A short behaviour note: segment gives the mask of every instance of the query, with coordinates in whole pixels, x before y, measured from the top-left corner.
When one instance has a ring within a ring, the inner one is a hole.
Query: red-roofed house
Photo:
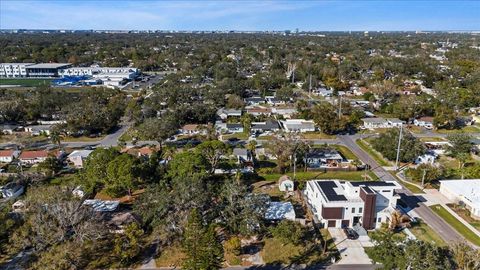
[[[20,155],[20,151],[12,150],[0,150],[0,162],[6,163],[10,163],[11,162]]]
[[[46,160],[48,156],[48,152],[46,151],[40,150],[42,151],[22,151],[22,152],[19,157],[20,162],[23,164],[36,164],[42,162]]]

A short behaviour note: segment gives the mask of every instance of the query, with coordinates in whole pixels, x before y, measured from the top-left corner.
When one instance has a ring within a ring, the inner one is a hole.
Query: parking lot
[[[374,246],[367,235],[361,235],[358,239],[354,240],[348,239],[342,229],[334,228],[330,228],[328,229],[340,253],[342,259],[337,264],[371,264],[371,262],[364,250],[364,247],[369,247]]]

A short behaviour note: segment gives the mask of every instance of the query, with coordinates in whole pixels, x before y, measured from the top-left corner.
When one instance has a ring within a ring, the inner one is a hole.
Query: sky
[[[445,30],[480,30],[480,0],[464,1],[433,0],[429,1],[413,0],[382,1],[378,0],[366,1],[325,1],[317,0],[252,1],[248,0],[238,1],[196,1],[180,0],[176,1],[80,0],[76,1],[68,0],[57,1],[39,0],[34,1],[14,0],[0,0],[0,29],[26,29],[119,30],[254,30],[278,30],[323,31],[369,31],[382,30],[386,31]]]

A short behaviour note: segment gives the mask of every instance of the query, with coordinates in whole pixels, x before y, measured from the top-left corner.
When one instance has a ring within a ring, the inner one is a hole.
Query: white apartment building
[[[12,78],[27,77],[28,73],[27,72],[26,67],[30,65],[33,65],[33,63],[0,63],[0,77]]]
[[[314,216],[314,220],[319,223],[325,228],[332,227],[338,228],[347,227],[352,227],[357,224],[368,230],[376,229],[380,227],[383,222],[389,222],[391,214],[396,210],[397,200],[401,197],[394,191],[402,188],[399,184],[393,181],[381,181],[347,182],[333,179],[331,180],[314,180],[308,181],[304,193],[308,205]]]

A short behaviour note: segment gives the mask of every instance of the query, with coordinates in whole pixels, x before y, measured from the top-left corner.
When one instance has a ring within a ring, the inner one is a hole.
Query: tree
[[[242,115],[241,120],[240,118],[243,127],[244,133],[249,134],[250,134],[251,130],[251,124],[253,120],[253,116],[250,114],[246,114],[246,113]]]
[[[183,248],[187,258],[184,261],[182,268],[189,270],[198,270],[202,269],[209,270],[220,269],[223,258],[223,247],[216,238],[216,234],[213,226],[205,226],[201,216],[197,209],[193,209],[189,215],[183,238]]]
[[[245,104],[243,100],[240,96],[233,94],[232,95],[228,95],[230,96],[228,97],[226,107],[232,109],[241,109],[243,108]]]
[[[270,232],[272,236],[279,239],[284,244],[299,244],[305,234],[305,229],[298,223],[294,221],[288,220],[283,220],[275,226],[270,228]]]
[[[117,157],[120,153],[114,148],[97,148],[89,155],[85,163],[85,167],[83,171],[79,176],[81,180],[82,185],[87,193],[91,193],[98,189],[104,183],[107,178],[107,168],[109,163]]]
[[[58,173],[62,168],[63,166],[60,160],[58,159],[54,156],[48,156],[47,159],[39,164],[37,170],[43,172],[47,177],[51,177]]]
[[[418,156],[422,155],[426,152],[426,148],[423,143],[407,131],[403,131],[400,149],[399,158],[399,162],[413,162]],[[373,141],[372,144],[373,148],[378,151],[386,158],[390,160],[395,160],[397,153],[397,147],[400,133],[398,129],[391,129],[386,132],[381,134],[378,138]]]
[[[129,195],[131,195],[131,190],[139,185],[140,180],[138,176],[139,172],[139,164],[138,159],[128,154],[124,153],[116,157],[108,163],[106,170],[106,177],[104,181],[104,186],[108,195],[117,196],[125,194],[125,192]]]
[[[53,144],[58,144],[56,145],[61,146],[61,138],[60,133],[56,130],[52,130],[52,132],[50,134],[50,139]]]
[[[241,241],[239,237],[235,236],[234,236],[225,241],[224,248],[225,248],[225,252],[230,253],[236,256],[240,255],[241,253]]]
[[[221,157],[229,154],[230,150],[229,146],[222,142],[217,140],[211,141],[206,141],[198,145],[194,150],[207,160],[210,169],[210,173],[213,173],[217,168],[220,161]]]
[[[276,94],[276,98],[277,98],[283,101],[289,101],[293,96],[293,89],[290,87],[283,87],[278,90],[277,90]]]
[[[480,251],[474,249],[466,243],[457,243],[451,246],[452,255],[458,269],[469,270],[480,269]]]
[[[264,146],[267,152],[272,155],[277,159],[277,169],[279,173],[284,173],[291,163],[294,154],[296,154],[295,151],[302,145],[304,145],[304,143],[293,135],[291,134],[286,134],[280,138],[276,137],[264,144]]]
[[[451,107],[441,105],[436,108],[434,117],[433,122],[434,126],[438,128],[452,129],[458,127],[456,123],[457,123],[457,119],[456,115],[454,111]]]
[[[330,103],[326,102],[322,102],[314,107],[312,111],[313,119],[315,123],[320,129],[323,133],[328,134],[332,134],[336,133],[339,129],[338,125],[339,121],[335,108]]]
[[[424,183],[430,183],[435,180],[438,180],[443,174],[442,169],[438,167],[428,164],[422,164],[415,168],[409,168],[406,172],[406,173],[413,181],[420,182],[424,179]]]
[[[159,118],[149,118],[144,121],[138,128],[139,134],[146,139],[155,140],[160,144],[160,147],[162,147],[164,141],[174,135],[175,135],[180,125],[178,121],[174,116],[170,115],[166,115],[165,117]]]
[[[135,221],[125,226],[123,234],[116,234],[114,242],[114,255],[123,263],[130,263],[137,256],[138,256],[142,248],[142,241],[141,237],[143,236],[143,231]]]
[[[448,154],[453,157],[457,157],[462,154],[468,154],[469,156],[472,147],[471,136],[467,134],[461,133],[457,133],[459,134],[452,134],[448,136],[447,137],[447,138],[451,145],[447,149]]]

